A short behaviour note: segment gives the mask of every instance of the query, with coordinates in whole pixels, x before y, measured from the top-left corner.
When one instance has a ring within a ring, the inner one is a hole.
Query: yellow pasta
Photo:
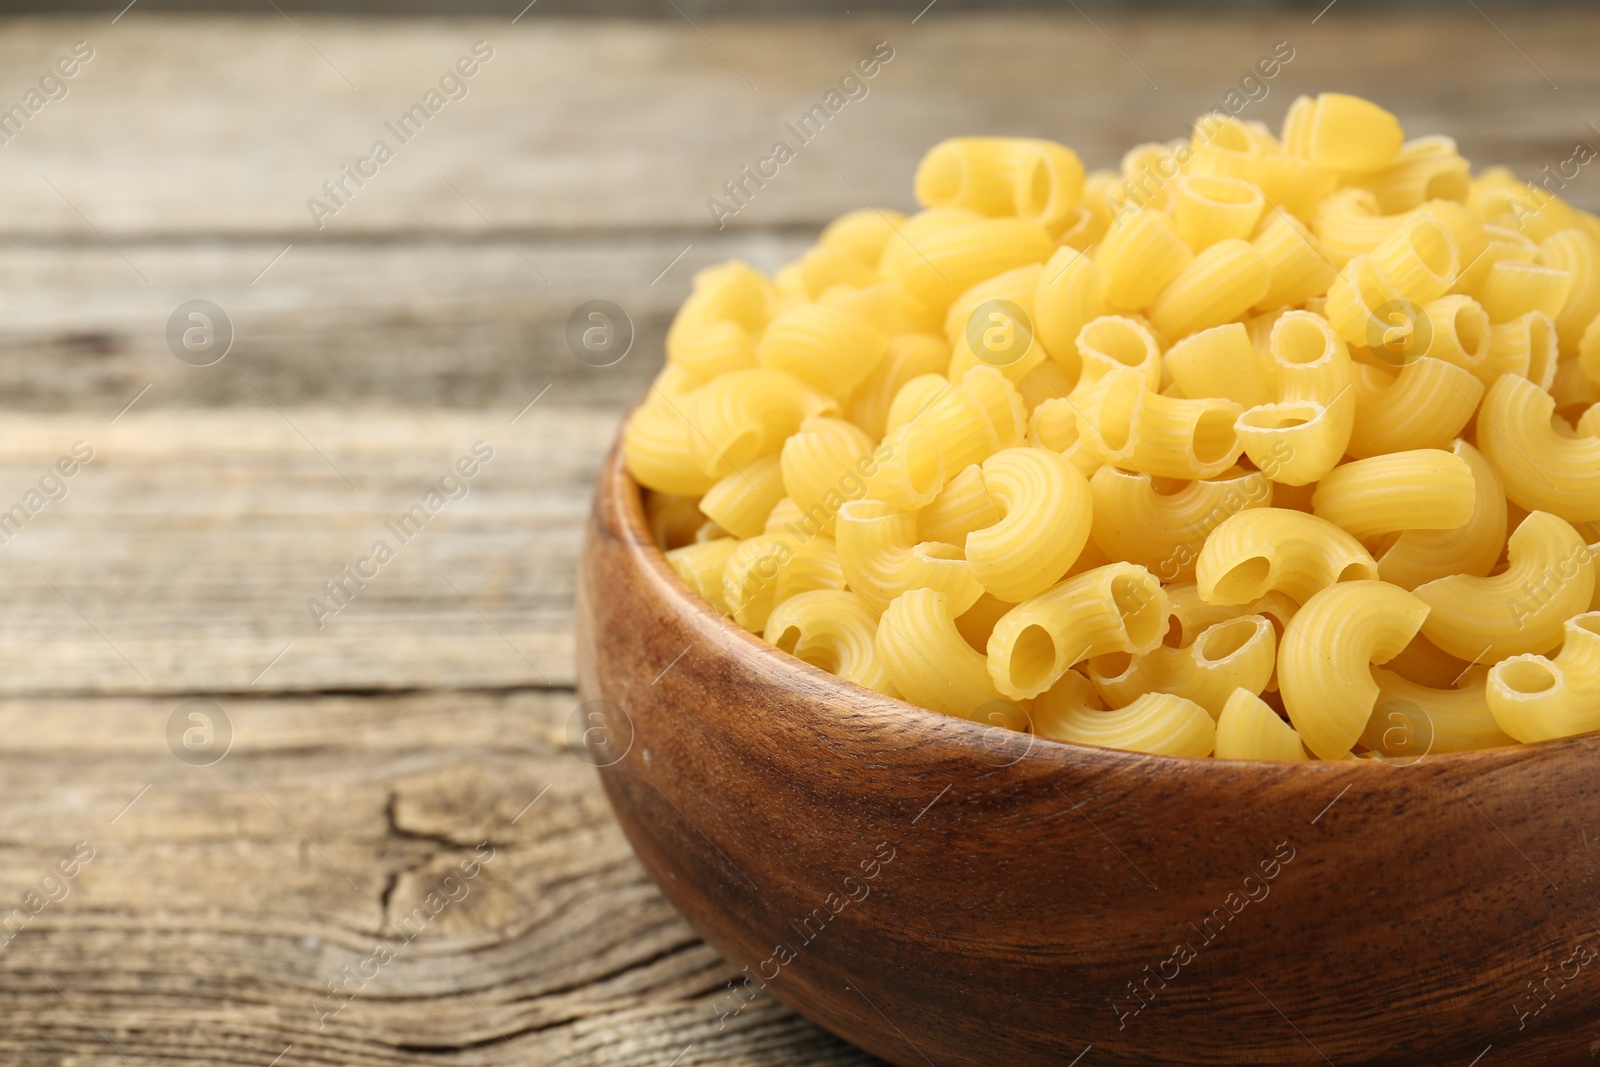
[[[1266,310],[1289,305],[1299,305],[1326,292],[1339,271],[1319,239],[1298,219],[1278,208],[1267,214],[1252,242],[1268,268],[1269,284],[1266,292],[1257,302],[1256,309]]]
[[[886,433],[890,405],[903,386],[917,376],[941,373],[949,364],[949,347],[940,337],[919,333],[905,333],[890,339],[883,358],[869,375],[856,388],[845,405],[845,415],[876,440]]]
[[[1243,689],[1255,695],[1263,691],[1272,675],[1276,659],[1276,634],[1272,623],[1261,615],[1245,615],[1216,622],[1188,642],[1175,647],[1163,644],[1144,655],[1109,654],[1090,661],[1087,673],[1099,693],[1112,707],[1124,707],[1146,692],[1170,693],[1196,702],[1216,720],[1234,690]]]
[[[1190,174],[1179,177],[1177,182],[1174,221],[1177,231],[1193,251],[1199,252],[1223,240],[1248,238],[1253,234],[1267,204],[1260,190],[1246,181],[1214,175]]]
[[[1554,319],[1565,306],[1573,286],[1573,272],[1538,263],[1506,259],[1495,263],[1476,295],[1493,323],[1507,322],[1530,312],[1536,311]]]
[[[1297,614],[1281,645],[1278,664],[1280,689],[1286,711],[1308,748],[1322,759],[1342,759],[1362,735],[1379,696],[1379,686],[1372,676],[1371,665],[1385,663],[1407,644],[1430,615],[1429,606],[1416,595],[1379,581],[1354,581],[1330,586],[1313,595]]]
[[[907,220],[903,214],[893,211],[881,211],[875,208],[863,208],[842,215],[824,227],[818,239],[819,246],[839,249],[847,252],[869,266],[876,267],[886,246],[899,226],[903,226]]]
[[[1589,612],[1567,620],[1561,652],[1554,659],[1536,655],[1524,655],[1505,659],[1488,672],[1487,700],[1494,717],[1505,733],[1521,742],[1534,742],[1600,730],[1600,613]]]
[[[1405,212],[1427,201],[1440,199],[1466,203],[1470,192],[1469,163],[1459,155],[1455,141],[1451,137],[1434,135],[1419,138],[1405,142],[1396,157],[1386,166],[1351,179],[1352,184],[1372,192],[1381,210],[1388,213]]]
[[[722,572],[722,596],[735,621],[751,632],[762,632],[772,608],[799,593],[819,589],[844,589],[845,579],[833,539],[824,537],[799,538],[787,531],[764,533],[740,542],[729,555]]]
[[[1595,586],[1594,553],[1569,523],[1549,513],[1534,511],[1518,525],[1507,540],[1508,567],[1501,573],[1485,577],[1456,574],[1418,586],[1414,594],[1433,609],[1422,629],[1425,636],[1443,651],[1471,662],[1491,662],[1524,653],[1546,653],[1560,643],[1564,621],[1589,609]]]
[[[1273,394],[1256,351],[1243,324],[1234,321],[1195,333],[1174,344],[1164,356],[1164,368],[1174,381],[1177,395],[1190,398],[1223,397],[1245,408],[1254,407],[1271,401]]]
[[[1084,169],[1077,155],[1063,145],[1032,138],[953,138],[934,146],[925,156],[914,179],[917,200],[929,208],[962,207],[993,216],[1013,215],[1053,227],[1063,226],[1078,203],[1084,186]]]
[[[1091,503],[1089,485],[1077,468],[1061,456],[1044,449],[1026,447],[1001,450],[986,459],[981,468],[982,481],[998,515],[994,523],[966,534],[965,551],[974,576],[985,591],[1002,600],[1018,603],[1053,587],[1079,555],[1089,535]],[[1052,538],[1029,536],[1041,528],[1052,531]]]
[[[769,643],[817,667],[885,695],[899,696],[876,649],[876,637],[880,618],[854,593],[841,590],[813,590],[790,597],[775,607],[766,620],[764,636]]]
[[[892,684],[905,699],[934,710],[961,717],[976,719],[1002,698],[991,683],[984,655],[970,648],[956,628],[953,611],[947,594],[930,588],[916,588],[896,598],[883,613],[876,632],[875,648]]]
[[[1376,171],[1394,163],[1401,153],[1404,137],[1400,124],[1395,116],[1369,101],[1345,94],[1325,92],[1314,98],[1300,97],[1293,103],[1285,120],[1282,140],[1285,151],[1308,159],[1317,166],[1341,172],[1358,174]]]
[[[1382,580],[1408,590],[1434,580],[1460,574],[1487,576],[1499,560],[1506,541],[1507,521],[1506,497],[1497,476],[1479,451],[1463,441],[1457,440],[1451,449],[1470,469],[1474,490],[1474,502],[1471,516],[1466,523],[1451,529],[1420,530],[1412,529],[1402,533],[1378,558],[1378,575]]]
[[[1295,311],[1279,317],[1272,327],[1267,371],[1276,388],[1274,402],[1249,409],[1241,415],[1235,427],[1246,454],[1272,481],[1301,486],[1325,476],[1343,457],[1353,432],[1355,407],[1348,348],[1327,320],[1313,312]]]
[[[1106,299],[1107,278],[1105,272],[1093,259],[1072,247],[1062,247],[1046,262],[1040,275],[1034,299],[1036,335],[1050,356],[1075,384],[1081,365],[1078,349],[1078,335],[1087,323],[1107,313],[1109,309]]]
[[[1430,754],[1475,750],[1512,744],[1514,739],[1504,733],[1492,713],[1484,679],[1489,670],[1475,666],[1457,677],[1460,684],[1436,689],[1410,680],[1381,666],[1371,669],[1379,690],[1378,701],[1362,735],[1362,743],[1374,752],[1415,762]]]
[[[1570,292],[1566,301],[1554,316],[1561,354],[1565,356],[1576,354],[1583,333],[1600,315],[1600,239],[1588,232],[1575,228],[1561,231],[1541,242],[1539,249],[1539,261],[1547,267],[1566,272],[1571,278]]]
[[[1094,502],[1091,535],[1103,553],[1116,555],[1147,568],[1165,582],[1193,580],[1200,547],[1223,521],[1242,510],[1269,506],[1272,498],[1271,484],[1261,472],[1236,471],[1211,480],[1190,481],[1175,491],[1158,490],[1153,477],[1104,465],[1089,479]]]
[[[1178,276],[1195,256],[1164,214],[1152,209],[1145,209],[1128,214],[1113,224],[1095,253],[1095,260],[1106,276],[1106,300],[1110,306],[1130,310],[1138,310],[1148,306],[1167,285]]]
[[[729,558],[740,542],[733,538],[720,538],[702,542],[688,544],[666,552],[666,559],[685,583],[721,614],[731,615],[732,611],[723,594],[722,577]]]
[[[1194,332],[1234,320],[1254,306],[1266,295],[1270,284],[1270,270],[1264,257],[1246,240],[1231,238],[1212,244],[1197,255],[1163,288],[1149,308],[1148,315],[1155,328],[1170,338],[1182,338]]]
[[[1396,373],[1370,364],[1352,364],[1355,417],[1347,454],[1362,459],[1415,449],[1446,448],[1474,418],[1486,388],[1477,376],[1459,366],[1428,356],[1409,362]]]
[[[775,297],[772,285],[756,271],[744,263],[734,262],[698,272],[694,280],[694,291],[678,313],[668,331],[666,344],[667,360],[703,380],[755,364],[755,338],[767,324]]]
[[[844,214],[770,277],[737,262],[699,272],[666,337],[666,362],[621,433],[622,460],[640,488],[648,534],[705,607],[818,668],[933,711],[1060,741],[1159,754],[1291,762],[1360,758],[1401,763],[1600,730],[1600,219],[1497,167],[1473,174],[1448,136],[1407,137],[1393,114],[1356,97],[1326,92],[1290,103],[1280,139],[1260,121],[1203,115],[1186,141],[1135,144],[1115,168],[1087,174],[1070,148],[1030,137],[958,137],[933,146],[916,172],[917,215],[865,209]]]
[[[1318,592],[1339,583],[1377,579],[1377,563],[1354,536],[1329,521],[1302,512],[1274,507],[1240,511],[1222,522],[1206,541],[1196,565],[1196,579],[1201,597],[1211,604],[1245,604],[1277,591],[1303,605]]]
[[[1216,728],[1211,717],[1198,705],[1181,697],[1150,692],[1121,709],[1106,712],[1082,707],[1071,713],[1054,716],[1049,722],[1049,732],[1041,735],[1061,741],[1171,756],[1206,757],[1215,750]]]
[[[1053,685],[1068,668],[1089,658],[1113,652],[1140,654],[1153,650],[1162,640],[1168,603],[1160,582],[1139,566],[1123,563],[1099,567],[1069,579],[1044,593],[1019,604],[998,621],[988,643],[988,670],[996,688],[1010,698],[1022,699],[1035,696]]]
[[[768,455],[752,461],[742,469],[724,476],[699,501],[699,511],[729,533],[740,539],[752,537],[762,532],[775,505],[786,494],[779,456]],[[785,443],[786,452],[791,444]]]
[[[756,357],[760,366],[790,374],[821,392],[839,399],[847,397],[874,369],[886,351],[887,339],[864,319],[846,310],[819,304],[805,304],[780,312],[770,323],[757,346]]]
[[[1552,427],[1555,405],[1552,396],[1524,377],[1508,374],[1497,379],[1485,395],[1478,420],[1477,445],[1496,472],[1509,499],[1525,509],[1546,511],[1574,523],[1600,521],[1600,438],[1565,436]]]
[[[915,300],[942,311],[962,293],[978,283],[1015,267],[1044,262],[1055,252],[1056,244],[1039,224],[1018,218],[994,218],[962,223],[938,229],[918,239],[911,254],[899,256],[883,265],[882,271],[898,281]]]
[[[1321,480],[1313,497],[1313,513],[1361,539],[1408,530],[1454,530],[1471,520],[1476,498],[1472,468],[1459,456],[1441,449],[1420,449],[1383,455],[1342,464]]]
[[[1255,694],[1245,689],[1237,689],[1228,698],[1217,721],[1215,753],[1218,759],[1265,760],[1281,762],[1300,762],[1308,759],[1304,746],[1297,731],[1282,719]]]

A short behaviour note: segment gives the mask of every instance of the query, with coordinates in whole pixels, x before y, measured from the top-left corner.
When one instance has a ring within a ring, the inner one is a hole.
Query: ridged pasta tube
[[[700,271],[694,276],[693,291],[670,325],[666,340],[667,361],[704,380],[735,370],[755,365],[755,340],[768,321],[775,296],[771,283],[748,265],[737,261]]]
[[[1586,328],[1600,316],[1600,235],[1575,228],[1561,231],[1541,242],[1539,246],[1539,261],[1547,266],[1568,272],[1571,276],[1571,289],[1565,304],[1554,317],[1562,355],[1569,356],[1577,353],[1580,340]]]
[[[1486,386],[1468,369],[1426,356],[1409,363],[1396,372],[1368,364],[1352,364],[1355,417],[1347,454],[1364,459],[1408,450],[1447,448],[1473,419]]]
[[[1231,238],[1211,245],[1191,259],[1161,291],[1149,307],[1148,315],[1153,325],[1167,337],[1177,338],[1230,321],[1245,313],[1265,296],[1270,286],[1270,271],[1266,260],[1252,244],[1239,238]]]
[[[1506,374],[1495,381],[1485,396],[1479,413],[1477,445],[1498,475],[1508,497],[1523,509],[1546,511],[1572,522],[1600,521],[1600,438],[1565,436],[1551,426],[1556,404],[1549,394],[1525,378]]]
[[[1487,686],[1487,699],[1494,718],[1505,732],[1518,740],[1528,743],[1600,730],[1600,612],[1587,612],[1565,622],[1565,638],[1559,655],[1553,658],[1528,654],[1507,659],[1490,669]]]
[[[804,304],[779,312],[764,331],[755,351],[759,366],[790,374],[821,392],[843,401],[873,370],[886,353],[888,339],[863,318],[850,311],[825,304]]]
[[[760,457],[718,481],[699,501],[699,510],[704,516],[738,538],[750,538],[762,532],[774,506],[786,495],[779,456],[770,455]]]
[[[722,614],[731,615],[732,611],[723,594],[722,576],[729,558],[740,542],[733,538],[719,538],[703,542],[690,544],[665,552],[666,559],[680,577],[715,610]]]
[[[1318,592],[1340,583],[1377,579],[1377,563],[1355,537],[1327,520],[1299,511],[1281,508],[1243,510],[1227,519],[1207,538],[1197,563],[1196,578],[1201,597],[1210,603],[1245,604],[1278,590],[1303,606]]]
[[[1181,697],[1160,693],[1148,693],[1119,710],[1100,711],[1085,707],[1054,716],[1048,722],[1049,734],[1040,734],[1059,741],[1153,754],[1202,758],[1213,754],[1216,742],[1216,727],[1210,715],[1198,705]]]
[[[1235,426],[1246,455],[1275,482],[1301,486],[1325,476],[1343,457],[1354,428],[1355,403],[1352,394],[1351,363],[1346,343],[1322,316],[1306,311],[1291,311],[1277,318],[1270,332],[1267,371],[1276,388],[1276,401],[1243,411]]]
[[[1233,322],[1196,332],[1173,345],[1165,354],[1164,365],[1176,385],[1178,394],[1187,397],[1223,397],[1247,408],[1271,402],[1273,394],[1256,350],[1243,323]]]
[[[1337,525],[1361,540],[1406,530],[1455,530],[1470,521],[1477,500],[1471,466],[1461,457],[1441,449],[1420,449],[1381,455],[1341,464],[1320,481],[1313,497],[1313,513]]]
[[[1165,628],[1168,601],[1159,581],[1143,568],[1124,562],[1092,569],[1016,606],[998,621],[988,643],[988,668],[997,690],[1014,699],[1032,698],[1050,687],[1070,667],[1088,658],[1113,652],[1144,654],[1160,644]]]
[[[904,699],[929,709],[964,718],[978,719],[987,706],[1002,699],[991,683],[984,656],[968,645],[955,626],[955,613],[946,594],[931,588],[916,588],[896,598],[883,613],[876,632],[875,648],[891,682]]]
[[[1249,238],[1254,232],[1267,204],[1259,189],[1246,181],[1214,175],[1188,174],[1180,176],[1177,182],[1174,215],[1175,228],[1194,252],[1199,252],[1223,240]]]
[[[790,375],[773,369],[760,368],[729,372],[697,388],[682,406],[682,415],[688,420],[690,450],[701,471],[717,480],[759,457],[780,452],[786,439],[796,431],[805,418],[815,415],[837,415],[839,404]]]
[[[1421,305],[1443,296],[1454,283],[1462,265],[1456,242],[1448,229],[1429,213],[1416,213],[1396,232],[1368,253],[1371,263],[1405,300]]]
[[[729,555],[722,572],[723,598],[735,621],[746,630],[757,633],[762,632],[772,608],[798,593],[819,589],[844,589],[845,580],[834,539],[825,537],[799,538],[786,531],[761,534],[740,542]]]
[[[986,591],[1003,600],[1017,604],[1055,585],[1082,551],[1089,535],[1092,505],[1089,484],[1080,472],[1061,455],[1042,449],[1024,447],[1001,450],[985,460],[981,469],[983,483],[1000,517],[991,525],[968,533],[964,544],[973,575]],[[1046,537],[1037,536],[1040,529],[1050,532]]]
[[[1076,154],[1068,147],[1042,139],[984,137],[968,137],[945,140],[926,152],[915,176],[915,193],[919,202],[929,207],[963,207],[993,216],[1014,215],[1050,227],[1062,227],[1077,207],[1083,191],[1084,167]]]
[[[1506,542],[1507,520],[1506,498],[1497,476],[1479,451],[1463,441],[1457,440],[1451,450],[1470,467],[1474,489],[1474,500],[1471,518],[1465,524],[1452,529],[1406,531],[1378,557],[1378,576],[1383,580],[1409,590],[1434,580],[1458,574],[1487,576],[1498,561]]]
[[[1566,520],[1537,510],[1526,517],[1507,540],[1507,569],[1492,576],[1450,575],[1417,587],[1415,594],[1433,609],[1422,631],[1429,640],[1447,653],[1474,662],[1491,661],[1526,653],[1546,653],[1561,642],[1564,621],[1589,609],[1595,586],[1595,552]]]
[[[1230,695],[1240,687],[1256,695],[1265,689],[1275,667],[1277,642],[1274,628],[1270,620],[1255,614],[1217,621],[1177,648],[1164,644],[1141,656],[1112,654],[1089,661],[1088,675],[1098,691],[1112,707],[1126,706],[1144,692],[1164,692],[1184,697],[1204,707],[1214,719],[1220,715]]]
[[[1106,292],[1108,281],[1104,271],[1093,259],[1074,248],[1062,247],[1054,253],[1041,272],[1034,300],[1034,324],[1037,337],[1053,360],[1060,366],[1072,382],[1076,382],[1081,366],[1077,341],[1080,332],[1087,323],[1107,313]]]
[[[1373,193],[1381,210],[1390,213],[1405,212],[1428,201],[1441,199],[1465,203],[1470,191],[1469,163],[1459,155],[1454,139],[1440,135],[1430,135],[1406,141],[1395,159],[1386,166],[1352,179],[1352,183]]]
[[[1038,223],[1016,218],[992,218],[943,227],[916,240],[916,253],[883,264],[884,273],[898,280],[915,300],[941,312],[962,293],[978,283],[1013,268],[1047,261],[1058,246]]]
[[[769,643],[823,670],[888,696],[899,696],[875,648],[879,619],[854,592],[838,590],[814,590],[795,595],[776,606],[767,619],[764,636]]]
[[[1406,646],[1430,614],[1428,605],[1415,595],[1378,581],[1356,581],[1333,585],[1315,594],[1301,609],[1280,645],[1278,666],[1280,689],[1287,714],[1309,749],[1323,759],[1343,759],[1361,737],[1377,701],[1380,688],[1372,676],[1371,665],[1384,663]]]
[[[1267,265],[1270,279],[1267,291],[1256,303],[1255,309],[1265,311],[1284,306],[1297,306],[1314,297],[1325,293],[1338,272],[1321,242],[1300,220],[1275,207],[1266,217],[1251,241]]]
[[[1343,93],[1323,92],[1314,99],[1302,96],[1294,101],[1285,119],[1282,138],[1285,151],[1306,158],[1319,167],[1352,174],[1370,173],[1393,164],[1401,153],[1404,137],[1400,123],[1393,114],[1367,100]]]
[[[864,431],[842,419],[818,417],[806,420],[795,434],[786,441],[781,452],[780,469],[783,489],[816,533],[833,536],[837,511],[845,501],[860,498],[868,491],[864,475],[874,466],[873,443]]]
[[[1147,208],[1124,215],[1113,225],[1097,249],[1095,259],[1107,278],[1105,297],[1110,306],[1131,310],[1146,308],[1168,284],[1179,275],[1195,256],[1165,215],[1156,210]]]
[[[1227,518],[1245,509],[1269,506],[1272,496],[1271,485],[1263,473],[1236,471],[1212,480],[1192,480],[1175,492],[1158,490],[1151,476],[1105,466],[1096,471],[1089,482],[1093,498],[1092,537],[1101,550],[1148,568],[1164,581],[1192,581],[1200,549],[1208,536]]]
[[[1360,740],[1367,748],[1383,755],[1416,761],[1429,754],[1475,750],[1513,744],[1513,739],[1505,734],[1491,712],[1485,686],[1486,667],[1473,667],[1460,678],[1458,687],[1431,688],[1385,668],[1375,666],[1371,672],[1380,689],[1377,703]]]
[[[911,589],[926,588],[949,593],[953,614],[958,615],[970,608],[984,591],[973,574],[971,565],[957,546],[917,540],[917,516],[872,499],[846,503],[840,511],[836,531],[840,561],[846,582],[873,610],[881,611],[894,599]]]

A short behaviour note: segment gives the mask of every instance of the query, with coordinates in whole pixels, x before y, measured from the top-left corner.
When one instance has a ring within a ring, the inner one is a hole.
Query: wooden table
[[[867,202],[902,208],[922,149],[957,131],[1034,133],[1074,143],[1092,166],[1110,164],[1133,141],[1175,138],[1281,39],[1296,53],[1253,114],[1276,124],[1293,93],[1333,87],[1377,96],[1417,131],[1452,131],[1467,154],[1533,175],[1599,138],[1595,18],[1576,12],[1517,15],[1505,4],[1400,17],[1307,8],[1303,18],[955,16],[907,13],[806,22],[365,21],[156,17],[8,21],[0,38],[0,96],[12,100],[82,39],[95,54],[0,152],[0,512],[19,502],[78,441],[94,455],[0,546],[7,610],[0,619],[0,910],[17,932],[0,949],[0,1061],[10,1064],[847,1064],[869,1059],[766,999],[723,1022],[714,1006],[731,971],[659,897],[612,821],[592,771],[569,750],[573,568],[591,479],[624,408],[659,363],[664,327],[697,268],[737,255],[770,270],[799,252],[824,219]],[[722,231],[704,204],[881,39],[896,51],[878,78]],[[480,40],[494,56],[318,230],[307,205]],[[567,316],[589,298],[621,304],[638,331],[630,357],[607,369],[580,363],[563,342]],[[165,335],[174,308],[194,298],[221,305],[237,335],[225,360],[202,368],[174,359]],[[385,532],[479,440],[494,457],[404,544]],[[329,618],[306,606],[383,537],[396,553]],[[222,709],[216,734],[180,743],[196,699]],[[1585,206],[1600,204],[1600,179],[1585,170],[1568,191]]]

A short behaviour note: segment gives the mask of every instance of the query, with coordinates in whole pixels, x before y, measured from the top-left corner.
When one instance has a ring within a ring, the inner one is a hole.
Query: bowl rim
[[[1454,752],[1428,753],[1410,762],[1397,762],[1410,757],[1353,757],[1341,760],[1276,761],[1182,756],[1094,746],[995,727],[937,711],[871,690],[813,665],[773,645],[719,613],[681,578],[651,534],[644,511],[643,488],[627,470],[622,443],[630,408],[600,474],[596,494],[610,496],[620,542],[636,564],[644,567],[655,581],[669,591],[678,608],[726,642],[772,658],[768,661],[807,677],[856,705],[870,704],[877,713],[894,715],[897,725],[926,737],[932,733],[995,753],[994,738],[1000,738],[1000,748],[1017,750],[1015,762],[1041,758],[1067,764],[1107,757],[1153,763],[1161,774],[1205,773],[1212,769],[1226,769],[1230,774],[1255,773],[1264,779],[1315,774],[1365,774],[1376,777],[1427,764],[1444,764],[1455,769],[1479,773],[1523,762],[1529,758],[1550,759],[1591,749],[1600,731],[1541,741]],[[596,518],[604,512],[597,498]]]

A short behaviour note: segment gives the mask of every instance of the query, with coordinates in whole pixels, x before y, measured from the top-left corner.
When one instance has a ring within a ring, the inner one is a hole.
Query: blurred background
[[[733,973],[657,895],[612,823],[592,771],[571,745],[573,572],[593,478],[621,416],[660,364],[665,328],[697,269],[737,256],[771,271],[802,252],[828,218],[868,205],[908,210],[915,162],[934,141],[964,133],[1041,135],[1071,144],[1091,167],[1114,166],[1132,144],[1186,136],[1191,119],[1217,105],[1276,127],[1295,94],[1337,89],[1375,98],[1414,134],[1448,132],[1476,165],[1505,164],[1532,181],[1563,172],[1561,195],[1600,209],[1600,177],[1571,160],[1600,147],[1600,21],[1591,3],[1275,1],[1208,6],[1051,0],[1009,6],[947,0],[682,1],[120,3],[0,4],[0,568],[8,607],[0,620],[0,987],[0,1061],[23,1064],[542,1064],[857,1063],[867,1059],[764,998],[727,1018],[721,993]],[[567,338],[573,312],[594,299],[616,304],[632,344],[607,367],[579,359]],[[879,55],[879,71],[803,145],[789,131],[865,56]],[[796,156],[734,213],[708,205],[782,139]],[[469,861],[477,870],[437,912],[427,902]],[[399,538],[390,526],[422,502],[427,526]],[[1244,81],[1271,54],[1283,61],[1273,80]]]

